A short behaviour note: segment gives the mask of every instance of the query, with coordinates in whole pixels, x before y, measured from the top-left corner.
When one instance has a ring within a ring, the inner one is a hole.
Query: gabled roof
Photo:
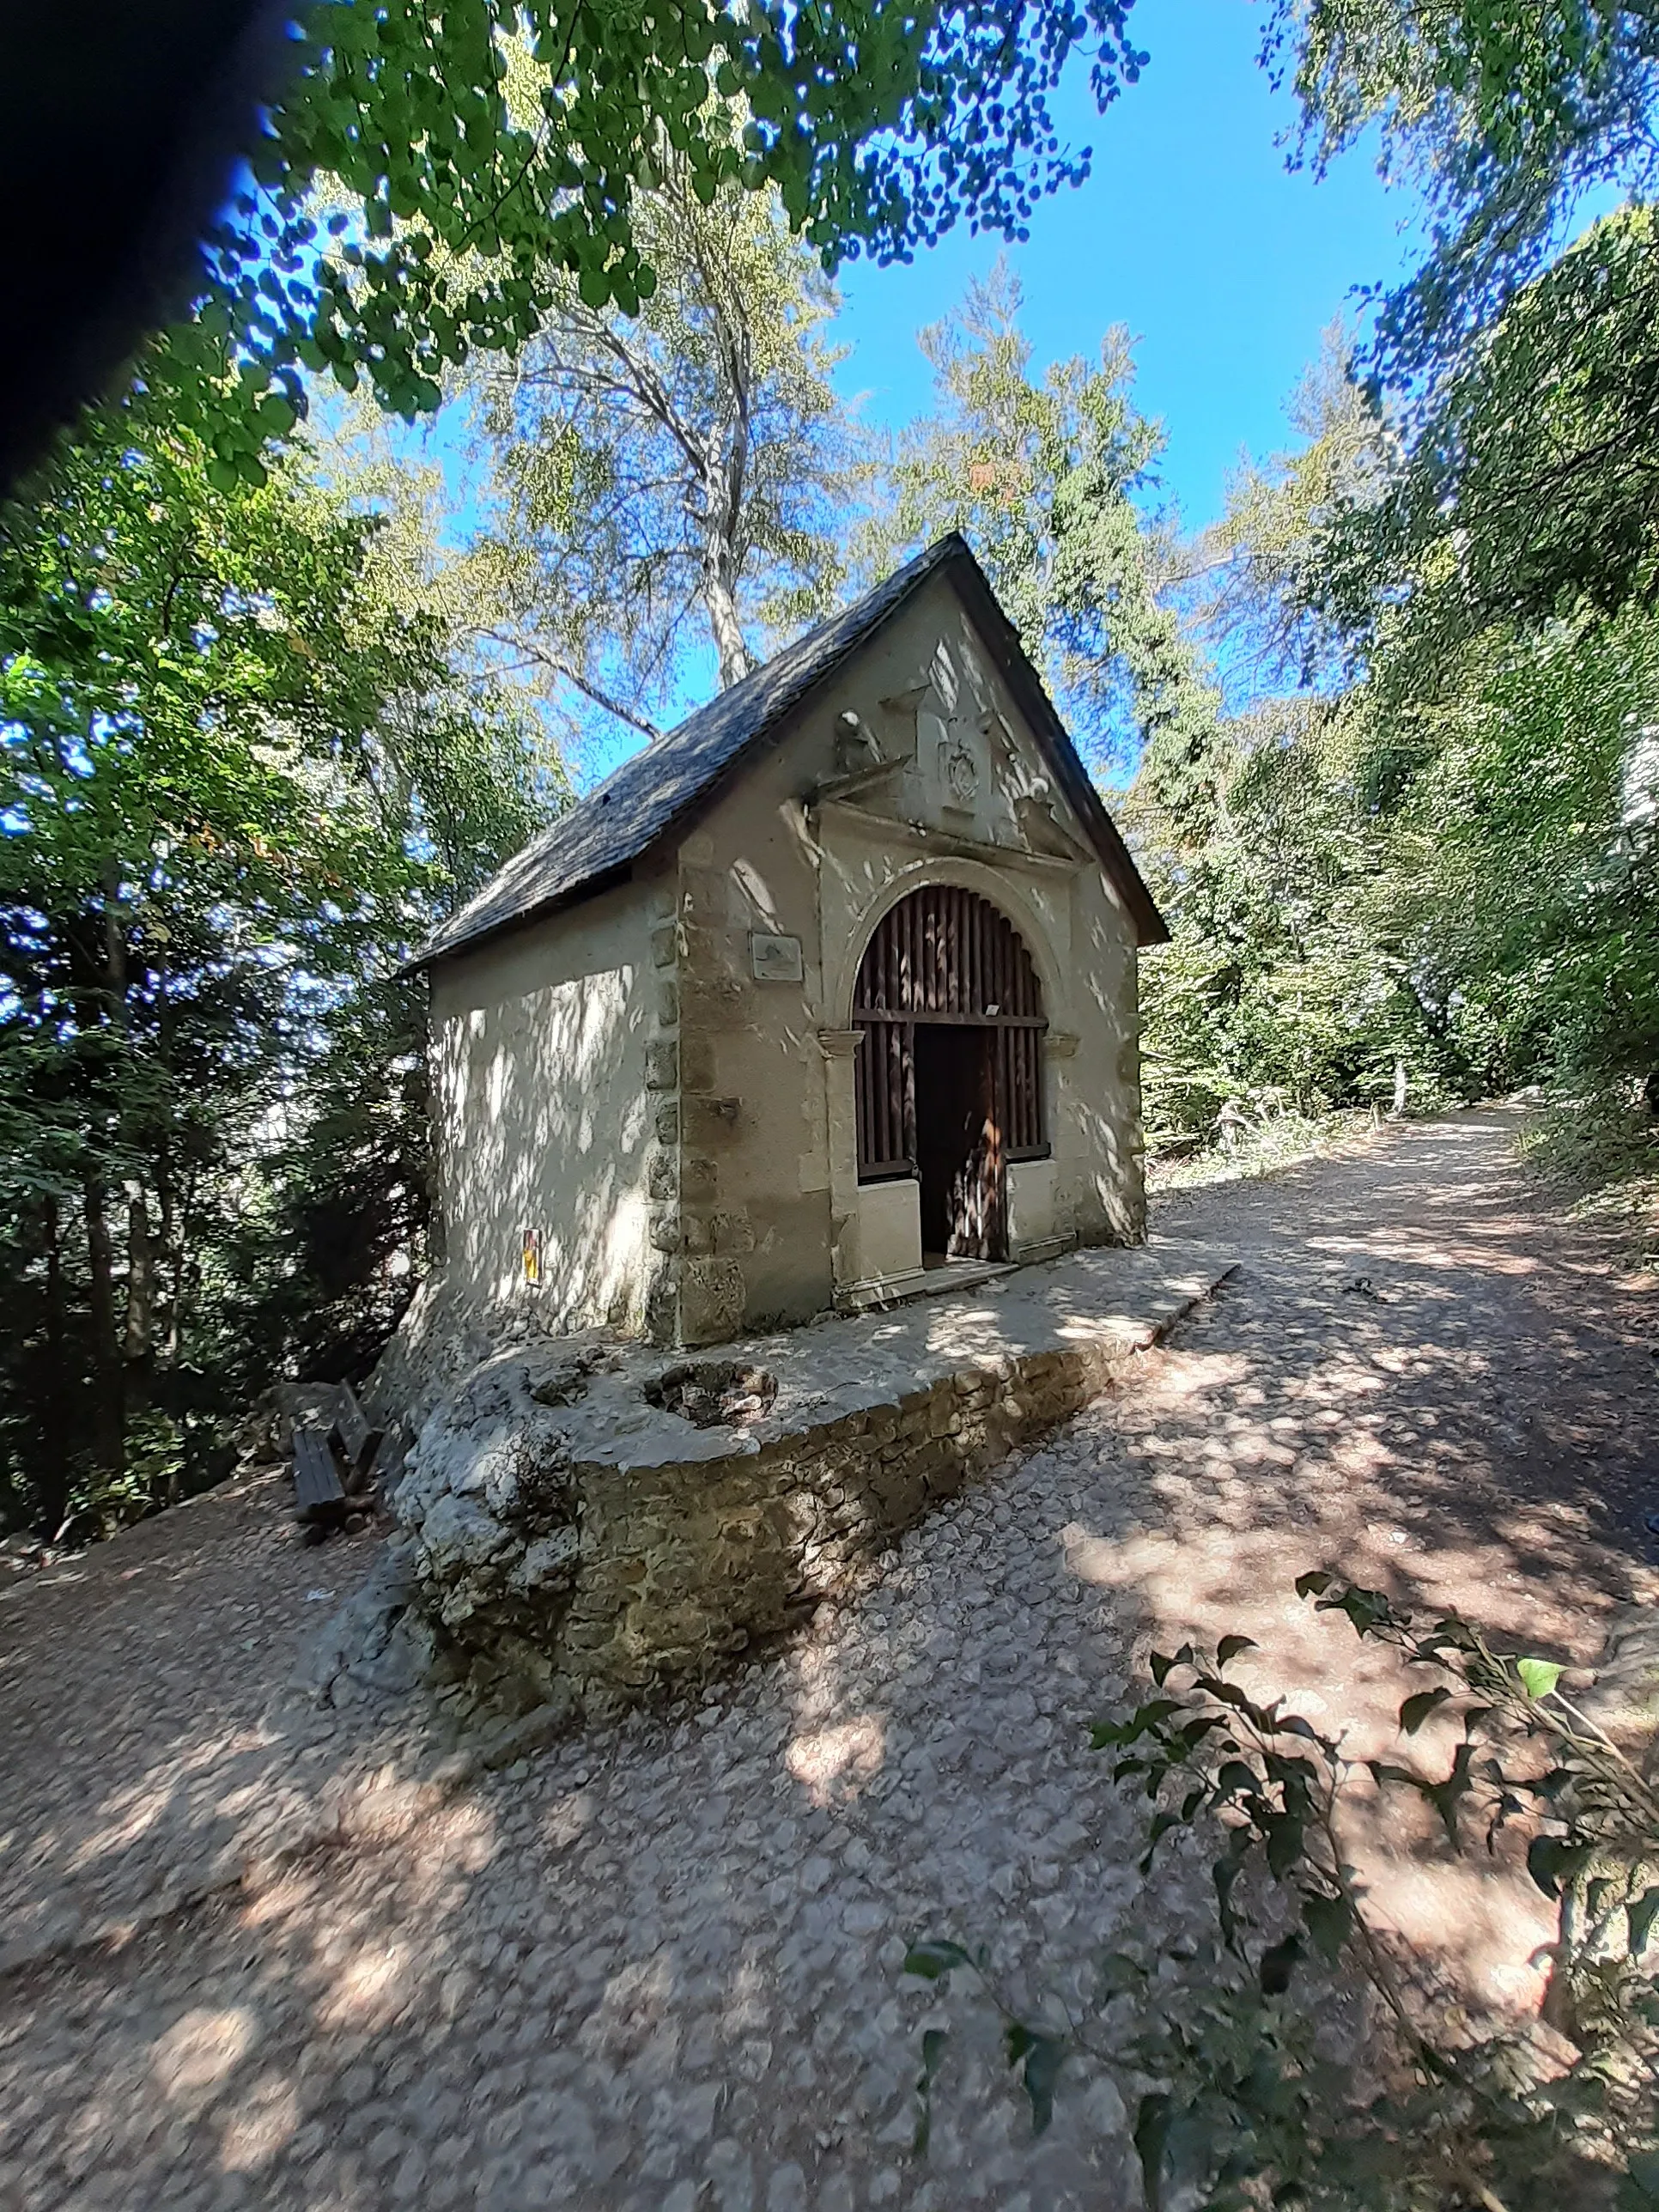
[[[850,607],[811,631],[635,756],[525,848],[441,928],[408,966],[418,969],[623,878],[631,865],[713,800],[743,760],[775,732],[790,713],[864,645],[935,574],[948,574],[960,592],[1061,788],[1088,830],[1106,874],[1124,901],[1142,945],[1165,941],[1169,932],[1013,629],[963,537],[952,532],[899,569]]]

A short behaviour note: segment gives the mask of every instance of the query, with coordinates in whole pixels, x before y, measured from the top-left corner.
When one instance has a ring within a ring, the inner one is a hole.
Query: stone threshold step
[[[919,1299],[967,1290],[1014,1272],[1018,1263],[1012,1261],[962,1261],[885,1278],[872,1278],[849,1285],[837,1296],[837,1308],[843,1312],[856,1313],[888,1309]]]

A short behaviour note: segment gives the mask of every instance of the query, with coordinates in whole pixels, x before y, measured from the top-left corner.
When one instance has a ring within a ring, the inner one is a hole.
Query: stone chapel
[[[966,542],[952,534],[632,757],[510,862],[417,956],[428,975],[445,1293],[483,1316],[529,1307],[538,1333],[604,1326],[663,1344],[708,1345],[834,1310],[856,1310],[1087,1244],[1139,1243],[1144,1236],[1135,951],[1167,936],[1154,902]]]

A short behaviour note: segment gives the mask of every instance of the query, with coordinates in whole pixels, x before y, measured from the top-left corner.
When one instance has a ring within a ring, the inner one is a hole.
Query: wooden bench
[[[293,1436],[295,1495],[297,1515],[301,1522],[312,1524],[325,1523],[344,1517],[348,1502],[327,1432],[315,1426],[295,1427]]]
[[[367,1486],[382,1438],[382,1431],[370,1424],[349,1382],[338,1385],[337,1412],[331,1433],[338,1444],[346,1474],[346,1489],[356,1493]]]

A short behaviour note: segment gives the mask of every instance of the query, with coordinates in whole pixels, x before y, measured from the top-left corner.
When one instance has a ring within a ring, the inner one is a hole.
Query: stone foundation
[[[1089,1253],[890,1316],[826,1323],[732,1349],[777,1389],[738,1425],[699,1425],[664,1406],[664,1356],[623,1342],[529,1345],[497,1352],[468,1373],[422,1425],[394,1509],[412,1535],[422,1603],[453,1669],[505,1705],[607,1712],[693,1683],[847,1591],[899,1531],[1086,1403],[1229,1271],[1228,1257],[1197,1248],[1154,1245],[1138,1251]]]

